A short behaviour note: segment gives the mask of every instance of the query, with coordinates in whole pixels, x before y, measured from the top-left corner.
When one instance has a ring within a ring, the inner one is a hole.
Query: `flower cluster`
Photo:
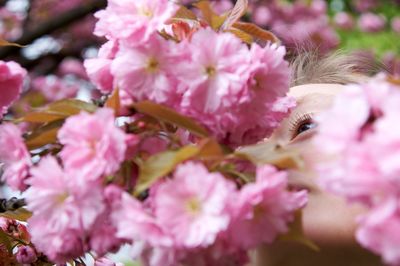
[[[179,7],[171,1],[162,1],[145,1],[138,3],[131,1],[110,1],[107,9],[97,13],[98,21],[95,33],[108,39],[107,43],[100,49],[98,58],[86,60],[85,65],[90,78],[104,94],[118,87],[122,94],[127,95],[133,103],[140,101],[149,100],[169,106],[182,113],[197,120],[211,131],[221,141],[232,146],[254,143],[269,135],[293,105],[292,101],[283,98],[287,92],[289,76],[288,62],[284,61],[285,48],[270,43],[264,47],[254,44],[249,48],[238,38],[229,32],[216,32],[210,28],[203,27],[196,21],[186,24],[182,22],[172,25],[172,37],[180,39],[179,43],[160,36],[159,31],[169,32],[169,20]],[[176,35],[180,26],[190,33]]]
[[[199,265],[245,265],[249,260],[248,252],[262,244],[269,244],[290,230],[296,212],[307,204],[307,191],[289,188],[286,171],[274,167],[270,161],[256,162],[251,154],[234,148],[259,141],[269,135],[295,104],[293,99],[286,96],[289,84],[289,66],[285,59],[285,48],[275,43],[275,35],[249,23],[239,23],[237,17],[211,14],[212,18],[207,20],[206,11],[213,6],[221,10],[232,7],[226,3],[219,5],[203,2],[195,12],[168,0],[110,0],[106,9],[97,12],[96,34],[107,39],[96,57],[85,61],[86,76],[80,61],[64,61],[58,69],[62,77],[32,73],[31,91],[43,96],[46,107],[22,97],[15,109],[17,114],[9,113],[0,126],[0,160],[3,180],[12,189],[23,192],[25,209],[16,209],[4,203],[0,205],[18,219],[26,221],[30,239],[15,245],[12,236],[2,238],[0,244],[16,247],[2,253],[21,264],[81,262],[86,253],[92,254],[96,265],[117,265],[105,257],[108,253],[117,252],[123,244],[133,245],[134,258],[150,266]],[[26,72],[16,64],[0,62],[0,89],[10,93],[0,94],[0,108],[5,112],[20,95]],[[74,83],[68,87],[67,77],[71,74],[81,81],[89,77],[103,95],[87,102],[75,98],[80,87]],[[245,11],[244,1],[240,1],[233,13]],[[73,8],[68,4],[60,5],[61,10]],[[252,41],[260,38],[266,42],[262,45]]]
[[[370,210],[359,217],[358,222],[359,226],[356,235],[358,241],[367,248],[381,255],[386,263],[397,265],[400,261],[400,254],[397,248],[399,244],[396,234],[400,228],[399,204],[400,180],[399,155],[398,146],[400,142],[397,122],[399,115],[400,94],[398,86],[386,80],[386,76],[379,76],[361,85],[348,85],[343,93],[337,97],[331,109],[317,118],[319,125],[319,132],[315,139],[315,145],[322,162],[317,165],[317,169],[320,173],[321,186],[338,195],[343,196],[352,202],[361,203]]]

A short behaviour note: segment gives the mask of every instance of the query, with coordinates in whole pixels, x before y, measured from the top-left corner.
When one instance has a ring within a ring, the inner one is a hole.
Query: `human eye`
[[[311,114],[304,114],[296,116],[294,120],[290,123],[290,127],[289,130],[291,138],[292,141],[297,140],[301,140],[306,139],[311,136],[314,131],[313,129],[316,128],[317,124],[316,123],[313,119],[313,114],[309,113]]]

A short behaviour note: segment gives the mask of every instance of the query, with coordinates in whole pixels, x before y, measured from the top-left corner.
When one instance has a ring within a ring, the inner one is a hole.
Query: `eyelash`
[[[300,126],[307,122],[311,122],[312,121],[313,113],[307,113],[309,114],[297,115],[295,118],[290,124],[289,129],[289,131],[292,137],[290,138],[293,139],[297,136],[296,133]]]

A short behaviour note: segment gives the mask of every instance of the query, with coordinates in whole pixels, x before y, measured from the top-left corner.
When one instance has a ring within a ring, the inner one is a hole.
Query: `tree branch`
[[[27,45],[31,43],[35,40],[45,35],[49,34],[78,20],[86,16],[87,15],[105,7],[106,7],[107,1],[105,0],[94,0],[86,4],[80,6],[60,15],[57,17],[41,24],[36,29],[29,31],[25,33],[19,38],[13,42],[23,45]],[[18,52],[20,48],[12,46],[8,46],[0,49],[0,58],[3,59],[8,56],[12,55],[13,53]]]

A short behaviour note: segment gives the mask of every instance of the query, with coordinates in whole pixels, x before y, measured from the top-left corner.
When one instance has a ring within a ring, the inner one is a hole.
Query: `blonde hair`
[[[301,85],[315,83],[330,83],[339,84],[358,83],[366,79],[370,76],[380,71],[384,70],[383,64],[380,63],[367,54],[358,53],[346,54],[342,51],[338,51],[328,55],[320,56],[318,52],[314,51],[304,51],[306,52],[301,52],[299,56],[294,57],[291,63],[292,74],[291,79],[291,87]]]

